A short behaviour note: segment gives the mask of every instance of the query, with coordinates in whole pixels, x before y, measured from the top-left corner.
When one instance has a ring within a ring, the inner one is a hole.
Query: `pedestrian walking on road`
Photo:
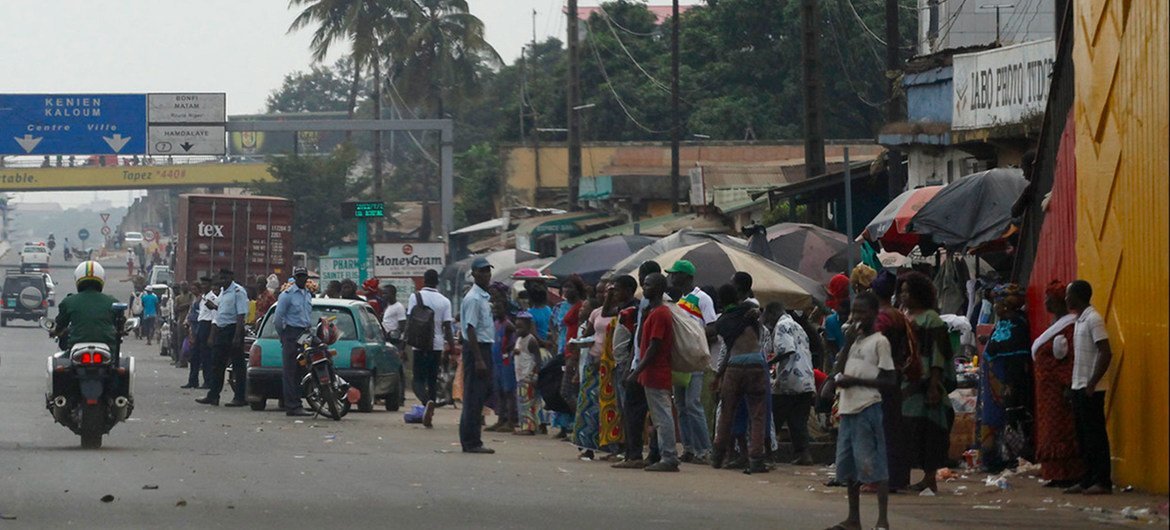
[[[216,302],[210,303],[216,313],[211,334],[212,343],[214,344],[212,377],[207,396],[196,401],[200,403],[217,406],[225,383],[225,372],[228,362],[232,364],[234,376],[241,379],[245,377],[247,365],[243,350],[244,322],[248,312],[249,302],[245,289],[234,281],[234,273],[226,268],[219,271],[219,280],[221,291]],[[246,405],[244,380],[239,380],[236,386],[233,399],[224,406],[239,407]]]
[[[146,339],[146,345],[151,346],[155,331],[155,326],[158,320],[159,305],[160,303],[159,298],[153,291],[147,290],[141,295],[142,317],[142,332]]]
[[[824,386],[829,389],[836,387],[840,393],[839,411],[841,420],[837,440],[836,463],[836,479],[847,485],[849,506],[847,519],[831,528],[834,530],[860,529],[860,496],[862,484],[876,485],[878,504],[878,518],[875,528],[889,529],[887,513],[888,499],[888,474],[880,389],[892,388],[895,383],[894,365],[888,340],[874,328],[879,306],[876,296],[871,293],[864,293],[856,298],[850,309],[854,323],[847,327],[844,349],[839,353],[833,382]]]
[[[424,287],[409,298],[404,319],[412,321],[423,313],[414,314],[423,309],[429,310],[432,323],[428,328],[425,324],[416,332],[421,336],[411,339],[413,345],[412,350],[414,356],[412,388],[416,397],[426,408],[424,415],[424,426],[429,426],[438,397],[439,388],[438,381],[441,357],[445,344],[454,351],[454,339],[452,305],[450,301],[438,291],[439,281],[439,272],[433,268],[424,272]],[[494,334],[494,325],[478,331]]]
[[[308,329],[311,323],[312,303],[312,294],[306,287],[308,276],[307,269],[296,266],[293,270],[294,285],[282,292],[277,300],[273,318],[273,322],[279,334],[282,354],[282,402],[288,416],[312,416],[312,413],[304,409],[302,404],[298,356],[300,349],[299,339]]]
[[[482,256],[472,262],[472,275],[474,284],[462,301],[460,323],[463,328],[463,346],[462,363],[464,367],[463,380],[463,405],[459,431],[463,453],[491,454],[495,451],[484,446],[481,437],[484,405],[492,389],[492,371],[491,348],[495,337],[489,289],[492,265]]]

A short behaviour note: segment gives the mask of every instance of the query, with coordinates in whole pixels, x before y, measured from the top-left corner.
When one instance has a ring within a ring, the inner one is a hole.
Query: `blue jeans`
[[[672,411],[671,391],[666,389],[645,388],[645,393],[650,414],[657,436],[661,460],[660,461],[667,464],[678,465],[679,461],[677,455],[674,422]]]
[[[881,403],[875,403],[855,414],[840,414],[836,454],[836,479],[843,483],[859,482],[865,485],[888,481],[888,465],[884,434],[883,419]]]
[[[701,399],[704,379],[704,372],[700,371],[692,373],[688,386],[676,386],[674,390],[678,409],[678,419],[680,432],[685,451],[697,455],[702,455],[709,452],[711,448],[711,440]]]

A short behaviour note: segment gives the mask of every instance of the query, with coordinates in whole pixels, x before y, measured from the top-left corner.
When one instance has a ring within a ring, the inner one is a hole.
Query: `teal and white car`
[[[321,317],[333,317],[342,337],[330,348],[337,353],[333,360],[336,372],[361,394],[357,406],[360,412],[369,412],[373,410],[376,397],[383,399],[387,410],[392,411],[398,410],[404,402],[405,390],[403,365],[397,348],[385,341],[383,330],[371,307],[363,301],[313,298],[311,322],[316,322]],[[259,327],[256,340],[250,349],[247,373],[246,398],[253,410],[264,410],[269,399],[280,401],[282,394],[282,358],[280,338],[272,317],[275,310],[275,304],[265,316]]]

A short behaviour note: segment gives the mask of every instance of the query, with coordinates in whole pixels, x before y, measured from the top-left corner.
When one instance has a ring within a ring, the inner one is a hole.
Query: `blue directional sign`
[[[78,155],[145,154],[147,133],[146,94],[0,94],[0,155]]]
[[[84,228],[81,228],[78,233],[78,237],[81,241],[85,241],[89,238],[90,234],[88,230]]]

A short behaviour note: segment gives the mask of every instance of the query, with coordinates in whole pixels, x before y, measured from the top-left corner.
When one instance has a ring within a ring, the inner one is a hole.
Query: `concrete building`
[[[1054,37],[1055,33],[1055,13],[1054,0],[918,0],[919,25],[917,54],[925,56],[948,50],[992,45],[997,44],[1007,45]]]

